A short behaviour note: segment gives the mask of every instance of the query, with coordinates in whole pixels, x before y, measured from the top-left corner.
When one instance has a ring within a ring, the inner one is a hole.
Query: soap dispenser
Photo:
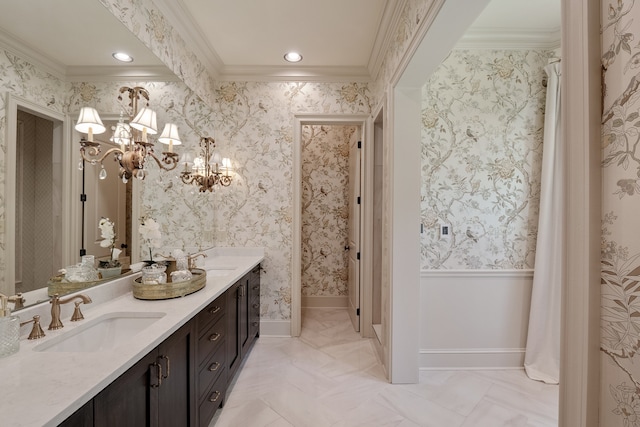
[[[11,311],[8,307],[8,297],[0,294],[0,358],[14,354],[19,351],[20,327],[19,317],[11,315]]]

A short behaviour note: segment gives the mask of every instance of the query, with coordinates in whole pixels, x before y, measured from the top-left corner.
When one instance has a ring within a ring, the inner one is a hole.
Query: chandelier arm
[[[178,164],[179,156],[175,153],[163,152],[163,156],[162,161],[156,157],[154,153],[147,151],[147,156],[153,159],[162,170],[170,171],[176,168]]]
[[[87,146],[83,145],[80,150],[81,157],[82,159],[91,163],[98,163],[102,164],[105,158],[107,158],[110,154],[114,153],[118,153],[122,154],[121,150],[117,148],[112,148],[106,151],[101,157],[97,157],[100,152],[100,148],[99,144],[96,146]],[[89,147],[88,153],[86,153],[86,148]]]

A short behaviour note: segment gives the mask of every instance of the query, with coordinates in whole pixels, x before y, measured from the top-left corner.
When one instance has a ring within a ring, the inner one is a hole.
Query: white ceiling
[[[153,0],[216,78],[222,79],[295,78],[357,79],[366,80],[374,75],[383,55],[387,31],[403,1],[392,0]],[[46,67],[56,74],[72,80],[99,78],[116,75],[128,78],[141,78],[167,73],[166,68],[96,0],[0,0],[0,43]],[[560,18],[560,0],[493,0],[469,31],[471,40],[486,39],[499,32],[501,40],[515,41],[518,33],[536,34],[535,40],[559,38]],[[123,67],[111,57],[111,53],[120,48],[130,52],[135,59],[134,63]],[[287,50],[298,50],[305,59],[299,64],[288,64],[282,57]]]

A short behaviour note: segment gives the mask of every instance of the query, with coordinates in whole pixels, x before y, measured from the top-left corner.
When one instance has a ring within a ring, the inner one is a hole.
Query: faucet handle
[[[40,315],[34,315],[32,319],[28,321],[20,323],[20,327],[30,323],[34,323],[32,329],[28,337],[29,340],[33,340],[41,338],[45,336],[45,334],[41,327],[40,322]]]
[[[14,303],[14,310],[16,310],[24,307],[25,299],[22,293],[16,293],[18,294],[9,297],[7,301],[12,302]]]
[[[77,301],[73,304],[75,304],[75,306],[73,314],[70,320],[72,321],[76,321],[83,320],[84,318],[80,308],[80,304],[82,304],[82,301]]]

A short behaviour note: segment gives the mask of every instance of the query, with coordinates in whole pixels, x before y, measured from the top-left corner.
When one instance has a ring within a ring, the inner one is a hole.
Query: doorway
[[[18,109],[16,129],[15,194],[15,293],[24,293],[38,289],[47,283],[50,277],[55,276],[62,265],[62,239],[60,235],[62,228],[62,181],[61,140],[54,137],[55,121]]]
[[[334,172],[326,173],[327,184],[318,183],[304,177],[303,169],[315,170],[329,161],[322,153],[323,145],[319,146],[320,154],[311,154],[312,164],[303,157],[305,138],[325,137],[336,129],[341,129],[342,135],[348,134],[350,139],[359,134],[362,145],[366,145],[366,136],[367,116],[350,116],[297,116],[295,126],[293,196],[294,201],[293,238],[295,249],[292,256],[291,336],[300,336],[302,325],[302,306],[311,304],[317,307],[348,307],[348,290],[344,283],[348,281],[348,259],[351,248],[347,250],[348,208],[345,202],[348,192],[348,175],[343,174],[348,171],[348,145],[343,143],[337,151],[343,164],[341,173]],[[328,259],[339,259],[341,267],[337,269],[323,270],[314,269],[309,260],[324,261]],[[317,204],[326,206],[319,217],[312,219],[302,214],[316,198],[320,199]],[[358,305],[354,310],[359,309],[360,319],[366,311],[361,302],[368,286],[364,282],[363,290],[356,298]],[[342,230],[338,237],[330,238],[327,229]],[[330,196],[341,194],[342,203],[329,202]],[[323,244],[312,242],[310,236],[315,233]],[[303,275],[306,281],[311,275],[312,285],[303,285]],[[342,283],[340,289],[331,289],[335,281]],[[363,261],[357,264],[357,272],[362,273]],[[328,295],[323,294],[324,290],[338,291]],[[357,229],[362,230],[364,220]],[[338,218],[343,225],[337,226]],[[302,232],[305,225],[309,230]],[[358,318],[358,327],[362,323]],[[362,168],[362,175],[367,172]]]
[[[310,309],[342,309],[346,307],[355,331],[360,332],[360,301],[359,261],[360,241],[359,234],[360,212],[360,148],[362,131],[359,126],[347,124],[303,124],[301,132],[302,209],[301,214],[301,255],[302,307]]]

